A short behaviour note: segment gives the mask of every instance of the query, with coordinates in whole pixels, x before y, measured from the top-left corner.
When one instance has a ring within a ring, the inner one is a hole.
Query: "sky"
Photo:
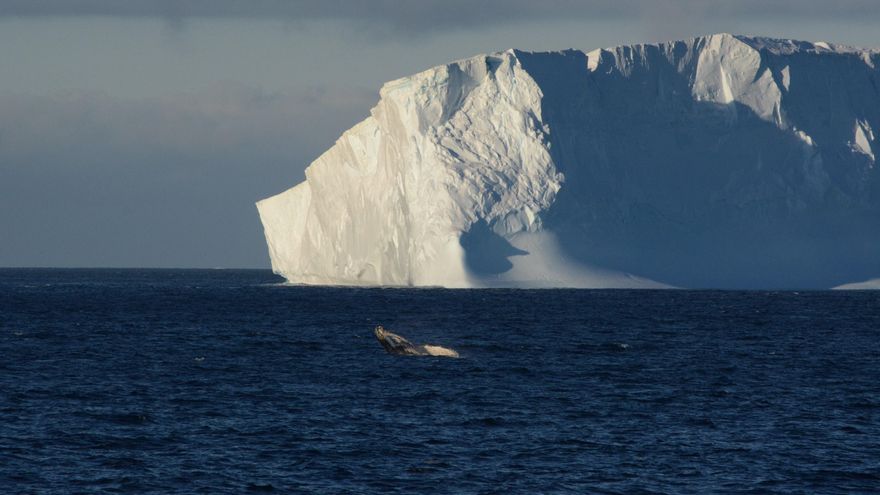
[[[346,130],[369,115],[382,83],[463,57],[515,47],[526,50],[591,49],[624,44],[670,40],[722,32],[880,47],[880,2],[869,0],[739,0],[462,1],[224,0],[0,0],[0,233],[0,266],[269,268],[269,260],[254,202],[283,191],[304,179],[304,169]]]

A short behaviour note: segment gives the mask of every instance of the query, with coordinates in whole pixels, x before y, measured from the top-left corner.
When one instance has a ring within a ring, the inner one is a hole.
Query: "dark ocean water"
[[[880,292],[791,292],[367,289],[291,287],[265,271],[131,270],[0,270],[0,493],[566,493],[868,493],[880,491]],[[371,334],[378,323],[419,343],[436,343],[458,350],[461,359],[387,356]]]

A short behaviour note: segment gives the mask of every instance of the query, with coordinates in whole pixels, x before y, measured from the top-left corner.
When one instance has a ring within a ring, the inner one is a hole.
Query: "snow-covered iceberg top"
[[[875,167],[876,129],[880,129],[880,52],[827,44],[721,34],[668,43],[635,45],[597,50],[534,53],[512,50],[469,58],[386,83],[370,116],[346,132],[306,170],[306,182],[258,203],[274,271],[297,283],[361,285],[573,287],[830,287],[849,281],[880,276],[880,181]]]

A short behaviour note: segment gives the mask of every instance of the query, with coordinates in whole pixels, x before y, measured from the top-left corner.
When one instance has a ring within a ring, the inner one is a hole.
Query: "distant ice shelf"
[[[831,44],[719,34],[682,41],[624,46],[590,51],[530,52],[511,50],[469,58],[386,83],[370,116],[346,132],[306,169],[305,182],[257,203],[274,271],[292,282],[314,284],[471,287],[704,288],[827,288],[880,276],[880,180],[876,166],[880,120],[880,52]]]
[[[880,278],[876,278],[878,279],[874,279],[861,282],[851,283],[841,285],[833,288],[836,290],[880,290]]]

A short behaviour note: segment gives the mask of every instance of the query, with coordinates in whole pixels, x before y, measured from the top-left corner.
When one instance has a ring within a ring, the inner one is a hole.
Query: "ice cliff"
[[[274,271],[297,283],[363,285],[570,287],[618,287],[825,288],[880,276],[880,180],[875,164],[880,148],[880,52],[835,45],[719,34],[690,40],[595,50],[534,53],[513,50],[461,60],[385,84],[369,117],[349,130],[306,169],[306,182],[257,203]]]

